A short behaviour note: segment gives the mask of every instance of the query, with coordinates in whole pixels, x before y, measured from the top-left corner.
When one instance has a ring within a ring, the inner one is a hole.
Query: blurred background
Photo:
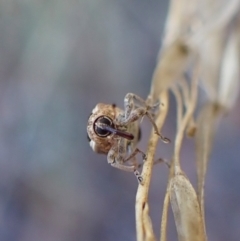
[[[130,241],[135,240],[135,218],[134,210],[137,182],[134,175],[117,170],[107,165],[106,156],[94,153],[89,146],[86,131],[86,125],[90,112],[98,102],[115,103],[122,107],[125,94],[131,91],[145,98],[148,94],[159,48],[168,7],[168,0],[112,0],[83,0],[77,1],[45,0],[0,0],[0,191],[0,240],[7,241],[65,241],[121,240]],[[206,179],[206,219],[208,236],[210,241],[239,240],[240,206],[240,117],[239,100],[233,111],[220,122]],[[165,165],[161,164],[154,167],[150,196],[150,209],[155,233],[159,236],[162,205],[169,171]],[[186,140],[182,150],[183,169],[196,187],[196,174],[194,148],[193,140]],[[163,134],[173,140],[175,132],[175,102],[172,97],[171,106],[167,121],[163,130]],[[174,144],[160,144],[157,153],[158,157],[170,158]],[[140,148],[145,151],[151,124],[145,119],[142,125],[143,133]],[[171,211],[168,229],[169,240],[176,240],[176,232]]]

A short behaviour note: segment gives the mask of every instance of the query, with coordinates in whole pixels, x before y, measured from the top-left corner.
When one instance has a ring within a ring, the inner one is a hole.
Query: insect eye
[[[109,131],[109,130],[102,128],[98,127],[95,122],[95,126],[94,129],[96,134],[101,137],[105,137],[109,136],[112,132]],[[100,124],[104,124],[108,126],[112,126],[112,120],[109,118],[105,116],[103,117],[98,118],[96,122]]]
[[[112,133],[106,130],[104,130],[98,127],[96,127],[95,130],[96,134],[101,137],[106,137]]]

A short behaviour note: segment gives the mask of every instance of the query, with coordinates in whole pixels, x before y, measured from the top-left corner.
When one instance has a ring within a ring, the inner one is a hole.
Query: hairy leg
[[[122,125],[126,126],[130,123],[138,120],[142,118],[146,115],[152,124],[156,134],[160,136],[161,140],[166,143],[169,143],[170,141],[169,139],[165,137],[159,132],[153,117],[152,112],[154,112],[159,105],[159,103],[154,104],[156,105],[151,106],[147,105],[145,100],[144,100],[140,97],[132,93],[128,93],[125,98],[124,101],[124,105],[125,109],[124,110],[124,114],[120,115],[118,120],[120,125]],[[141,106],[137,106],[134,101],[134,100],[139,102]]]
[[[133,172],[137,178],[138,181],[141,185],[143,181],[143,179],[141,175],[137,169],[137,165],[128,165],[124,164],[125,160],[124,161],[125,152],[125,148],[120,144],[122,144],[121,139],[124,139],[122,138],[118,141],[114,142],[113,146],[112,147],[109,151],[107,157],[108,163],[112,166],[121,170],[129,172]],[[136,152],[135,156],[137,154]],[[131,159],[133,157],[132,155]]]

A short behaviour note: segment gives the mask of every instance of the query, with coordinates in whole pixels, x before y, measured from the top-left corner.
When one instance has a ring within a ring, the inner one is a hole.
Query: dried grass
[[[148,100],[153,103],[160,99],[160,110],[156,118],[157,127],[161,130],[168,112],[169,102],[168,95],[170,90],[174,94],[177,106],[177,131],[174,143],[174,150],[171,163],[162,214],[162,219],[160,227],[160,241],[167,241],[168,212],[170,203],[173,213],[179,241],[203,241],[207,240],[204,209],[204,190],[206,173],[217,124],[223,115],[231,110],[238,95],[239,83],[239,58],[240,36],[240,17],[238,16],[240,5],[239,0],[223,1],[213,1],[209,0],[201,1],[172,0],[170,6],[162,48],[160,52],[158,62],[153,77],[152,84]],[[136,198],[136,218],[137,240],[142,241],[156,240],[149,213],[148,195],[158,137],[152,131],[148,144],[147,159],[143,166],[142,174],[144,179],[143,185],[139,185]],[[181,167],[180,152],[185,135],[194,137],[196,150],[196,162],[198,186],[196,191]],[[200,84],[206,92],[206,101],[197,112],[196,108]],[[191,81],[187,81],[184,76],[187,72]],[[194,122],[194,113],[197,117]]]

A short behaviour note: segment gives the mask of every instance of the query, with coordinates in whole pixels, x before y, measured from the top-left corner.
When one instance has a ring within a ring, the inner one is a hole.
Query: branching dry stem
[[[193,78],[191,82],[191,90],[189,104],[188,104],[186,112],[180,124],[178,122],[178,127],[177,134],[175,140],[175,148],[174,152],[173,161],[174,168],[175,168],[179,169],[180,165],[180,161],[179,161],[181,146],[186,128],[193,115],[195,108],[197,100],[197,93],[199,74],[199,65],[196,65],[195,69],[193,73]],[[182,103],[178,104],[178,108],[182,109]],[[177,98],[179,98],[180,97],[176,96],[176,101],[178,102],[179,101]]]
[[[160,232],[160,241],[166,241],[167,239],[167,226],[168,216],[168,212],[170,200],[169,189],[169,184],[167,187],[167,190],[165,194],[163,207],[161,223]]]
[[[239,0],[231,0],[230,2],[206,1],[202,5],[199,1],[171,0],[162,47],[157,65],[154,72],[150,92],[149,102],[154,103],[159,99],[161,100],[160,111],[156,117],[156,128],[160,131],[164,123],[168,110],[168,90],[172,91],[176,100],[177,110],[177,129],[174,143],[174,147],[164,201],[160,229],[160,241],[167,241],[167,227],[169,203],[172,209],[179,241],[207,241],[205,225],[204,202],[204,188],[206,172],[215,132],[216,122],[220,116],[215,107],[221,106],[228,111],[236,99],[239,79],[239,20],[240,4]],[[136,197],[136,219],[137,241],[156,241],[149,215],[148,195],[155,153],[159,137],[152,131],[149,140],[147,154],[147,159],[143,165],[143,185],[139,185]],[[191,137],[195,137],[196,141],[197,176],[198,180],[198,195],[187,176],[181,168],[180,161],[180,153],[185,134]],[[198,96],[198,86],[199,78],[207,96],[206,106],[202,108],[201,113],[197,113],[196,122],[194,117]],[[190,79],[186,78],[185,73],[190,73]]]
[[[152,175],[152,169],[154,162],[154,158],[157,145],[159,138],[154,132],[154,130],[152,130],[148,145],[147,154],[147,159],[144,163],[142,172],[143,180],[143,185],[139,185],[136,196],[136,204],[135,208],[136,212],[136,221],[137,241],[150,241],[155,240],[154,234],[152,229],[151,222],[148,212],[149,207],[148,206],[148,195],[151,177]],[[160,110],[156,118],[156,124],[159,130],[161,130],[165,120],[168,110],[168,92],[164,90],[159,97],[161,102],[160,106]]]

